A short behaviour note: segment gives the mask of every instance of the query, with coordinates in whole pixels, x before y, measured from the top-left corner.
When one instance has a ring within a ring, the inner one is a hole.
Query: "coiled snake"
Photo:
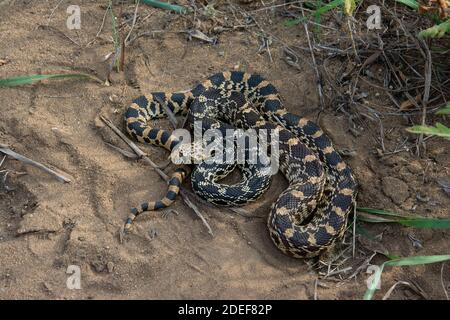
[[[264,129],[279,131],[279,168],[289,182],[289,187],[283,192],[272,206],[267,223],[271,239],[280,250],[293,257],[301,258],[317,256],[331,247],[341,238],[345,230],[348,216],[352,209],[356,191],[356,183],[349,168],[334,149],[331,141],[317,125],[302,117],[288,112],[284,107],[275,87],[259,75],[233,71],[215,74],[188,92],[171,93],[157,92],[138,97],[126,110],[125,119],[128,133],[139,141],[164,147],[171,152],[181,141],[168,131],[149,127],[148,120],[167,116],[160,102],[165,103],[174,114],[185,114],[189,111],[190,121],[200,119],[207,124],[203,130],[211,127],[228,128],[228,126],[259,130]],[[225,205],[243,204],[260,196],[268,187],[270,180],[269,173],[262,173],[264,166],[259,164],[242,168],[243,180],[235,185],[229,186],[218,183],[218,178],[227,174],[232,168],[220,168],[216,165],[207,165],[202,163],[194,169],[191,178],[194,191],[209,201]],[[126,223],[126,228],[130,226],[135,217],[144,211],[164,208],[173,201],[187,172],[179,168],[172,177],[167,194],[162,200],[143,204],[138,208],[134,208]],[[235,197],[236,192],[243,192],[245,196]]]

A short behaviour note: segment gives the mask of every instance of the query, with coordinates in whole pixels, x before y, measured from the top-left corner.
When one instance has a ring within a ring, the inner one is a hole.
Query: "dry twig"
[[[447,262],[443,262],[441,268],[441,284],[445,294],[447,300],[449,300],[449,297],[446,286],[445,287],[443,274],[445,263]]]
[[[422,118],[421,125],[424,126],[426,121],[426,113],[427,115],[426,109],[428,104],[430,93],[431,80],[432,72],[432,60],[430,51],[425,41],[420,37],[419,40],[425,51],[424,55],[426,59],[425,66],[425,85],[424,92],[422,100]],[[423,145],[424,141],[423,140],[423,133],[421,133],[418,142],[418,146]],[[419,154],[419,148],[417,148],[417,154]]]
[[[324,102],[323,91],[322,82],[322,78],[318,69],[315,57],[313,48],[310,37],[307,23],[303,23],[308,43],[308,47],[309,46],[312,59],[314,68],[315,69],[317,85],[318,89],[319,96],[321,108],[321,110],[324,110],[325,106]],[[302,16],[304,18],[305,18],[303,6],[301,6]]]
[[[137,155],[147,163],[154,168],[155,171],[159,174],[161,178],[167,182],[170,180],[170,177],[165,174],[142,150],[138,148],[136,144],[129,139],[108,119],[103,116],[100,116],[100,119],[118,135]],[[191,208],[200,219],[207,229],[209,234],[214,237],[214,235],[211,228],[201,212],[197,206],[190,200],[190,196],[187,190],[182,187],[180,189],[180,194],[183,200],[187,206]]]
[[[67,183],[71,181],[69,178],[47,167],[42,164],[30,159],[11,150],[7,145],[1,144],[0,145],[0,152],[1,152],[15,159],[20,161],[38,168],[52,175],[58,179],[59,181]]]

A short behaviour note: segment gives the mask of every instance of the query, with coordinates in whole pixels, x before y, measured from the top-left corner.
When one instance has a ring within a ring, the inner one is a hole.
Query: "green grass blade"
[[[393,217],[406,218],[423,218],[422,216],[414,215],[410,215],[406,216],[405,214],[401,214],[388,211],[380,209],[363,207],[359,207],[358,206],[357,211],[371,214],[387,216]]]
[[[404,226],[411,227],[427,229],[450,229],[450,220],[444,219],[434,219],[430,218],[416,219],[390,219],[379,217],[365,216],[367,215],[359,213],[358,218],[361,221],[371,223],[396,223],[400,224]]]
[[[316,22],[319,23],[321,15],[322,15],[331,10],[342,5],[344,2],[344,0],[334,0],[329,3],[322,6],[315,6],[318,8],[310,14],[315,17]],[[308,18],[304,17],[299,17],[299,18],[291,20],[289,20],[285,22],[285,26],[289,27],[302,23],[306,22]]]
[[[430,126],[426,126],[418,125],[405,129],[409,132],[419,134],[433,135],[448,138],[450,138],[450,129],[443,125],[439,123],[436,123],[435,127]]]
[[[323,6],[323,1],[321,0],[315,0],[316,2],[316,8],[314,14],[313,12],[314,19],[316,24],[314,30],[319,36],[320,33],[321,15],[320,11],[316,11],[319,9]]]
[[[119,35],[117,29],[117,22],[115,14],[114,15],[112,0],[110,0],[109,3],[107,10],[109,10],[111,15],[112,31],[113,37],[114,49],[118,50],[117,49],[119,46]]]
[[[372,223],[398,223],[404,226],[419,228],[436,229],[450,229],[450,219],[443,219],[429,218],[415,215],[407,216],[408,215],[394,213],[378,209],[370,208],[357,208],[358,213],[358,220],[360,221]]]
[[[305,8],[312,10],[318,9],[317,8],[317,4],[313,2],[306,2],[303,4]]]
[[[66,74],[58,74],[36,75],[31,75],[14,77],[8,78],[0,79],[0,87],[14,87],[16,86],[32,84],[38,81],[49,79],[72,78],[93,79],[97,81],[101,81],[99,79],[87,74],[77,73],[70,73]]]
[[[371,223],[388,223],[397,222],[397,220],[380,217],[373,216],[367,215],[363,213],[359,213],[358,216],[358,220],[361,221]]]
[[[446,219],[439,219],[425,218],[421,219],[405,220],[401,220],[395,221],[405,226],[418,228],[439,229],[449,229],[450,227],[450,220]]]
[[[285,21],[284,25],[287,27],[291,27],[300,24],[302,24],[308,21],[308,18],[306,17],[300,17],[298,18]]]
[[[446,106],[444,108],[437,111],[436,114],[441,115],[450,115],[450,102],[448,102]]]
[[[373,280],[366,291],[364,295],[364,300],[371,300],[375,292],[377,285],[380,283],[382,271],[383,271],[385,266],[408,266],[421,265],[435,263],[450,260],[450,255],[434,255],[432,256],[416,256],[401,258],[396,259],[387,261],[383,263],[373,276]]]
[[[434,26],[421,31],[419,34],[419,36],[423,37],[440,38],[444,36],[446,34],[450,33],[450,19],[446,21],[439,24],[434,25]]]
[[[403,4],[415,10],[418,10],[419,6],[419,3],[417,1],[413,0],[397,0],[395,1]]]
[[[384,263],[387,266],[410,266],[428,264],[446,261],[450,259],[450,254],[446,255],[442,255],[422,256],[414,256],[396,259],[394,260],[390,260]]]
[[[142,0],[143,3],[150,6],[161,9],[169,10],[174,11],[174,12],[183,14],[187,12],[188,12],[188,8],[178,5],[174,5],[167,3],[159,1],[149,0]]]
[[[344,0],[334,0],[329,3],[324,5],[323,6],[318,8],[314,13],[316,15],[322,15],[327,12],[337,7],[341,6],[344,2]]]

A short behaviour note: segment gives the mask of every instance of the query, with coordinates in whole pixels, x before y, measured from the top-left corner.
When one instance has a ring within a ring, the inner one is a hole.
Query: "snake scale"
[[[271,83],[259,75],[235,71],[229,71],[215,74],[189,91],[172,93],[156,92],[138,97],[126,110],[125,115],[126,126],[129,134],[139,141],[161,146],[171,151],[180,143],[179,139],[168,131],[151,127],[148,122],[153,119],[167,117],[161,101],[175,114],[189,114],[190,120],[200,119],[209,124],[207,127],[221,128],[236,127],[247,129],[259,129],[279,130],[279,168],[290,184],[273,204],[267,222],[270,236],[277,247],[289,256],[300,258],[317,256],[330,248],[341,239],[346,228],[348,216],[352,209],[356,194],[356,183],[349,168],[333,147],[331,141],[316,124],[304,118],[289,112],[284,108],[277,90]],[[261,173],[264,169],[261,165],[241,166],[243,178],[238,184],[231,186],[220,184],[219,179],[227,174],[234,167],[220,168],[215,164],[209,165],[201,163],[194,170],[191,176],[192,186],[195,192],[207,200],[213,202],[220,198],[219,205],[235,205],[231,198],[236,199],[236,192],[244,192],[245,196],[240,197],[237,204],[244,204],[246,200],[256,200],[269,186],[268,174]],[[187,172],[179,168],[172,177],[167,194],[162,200],[143,204],[138,208],[133,208],[132,212],[127,220],[126,227],[130,226],[135,217],[144,211],[164,208],[173,201]],[[225,197],[232,188],[233,197]]]

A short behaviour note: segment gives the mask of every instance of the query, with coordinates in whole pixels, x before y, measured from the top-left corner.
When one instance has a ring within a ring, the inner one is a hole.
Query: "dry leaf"
[[[411,109],[415,107],[415,104],[409,99],[408,99],[404,101],[400,104],[400,110],[403,111]],[[421,96],[419,93],[414,99],[414,100],[418,105],[421,101]]]
[[[450,6],[450,1],[442,0],[437,0],[437,1],[439,5],[439,11],[440,19],[444,20],[445,19],[448,17],[449,13],[448,9]]]
[[[450,6],[450,1],[444,0],[432,0],[426,5],[420,4],[418,10],[419,14],[430,13],[435,14],[439,14],[439,16],[441,20],[445,20],[448,16],[448,9]]]
[[[192,29],[187,31],[189,37],[196,38],[212,44],[216,44],[217,42],[217,38],[213,38],[209,37],[202,32],[196,29]]]
[[[355,0],[344,0],[344,10],[347,16],[348,14],[348,16],[352,15],[353,11],[355,10],[356,6]]]
[[[365,60],[361,68],[363,68],[369,65],[370,65],[376,61],[381,54],[383,52],[379,51],[377,51],[375,52]]]

